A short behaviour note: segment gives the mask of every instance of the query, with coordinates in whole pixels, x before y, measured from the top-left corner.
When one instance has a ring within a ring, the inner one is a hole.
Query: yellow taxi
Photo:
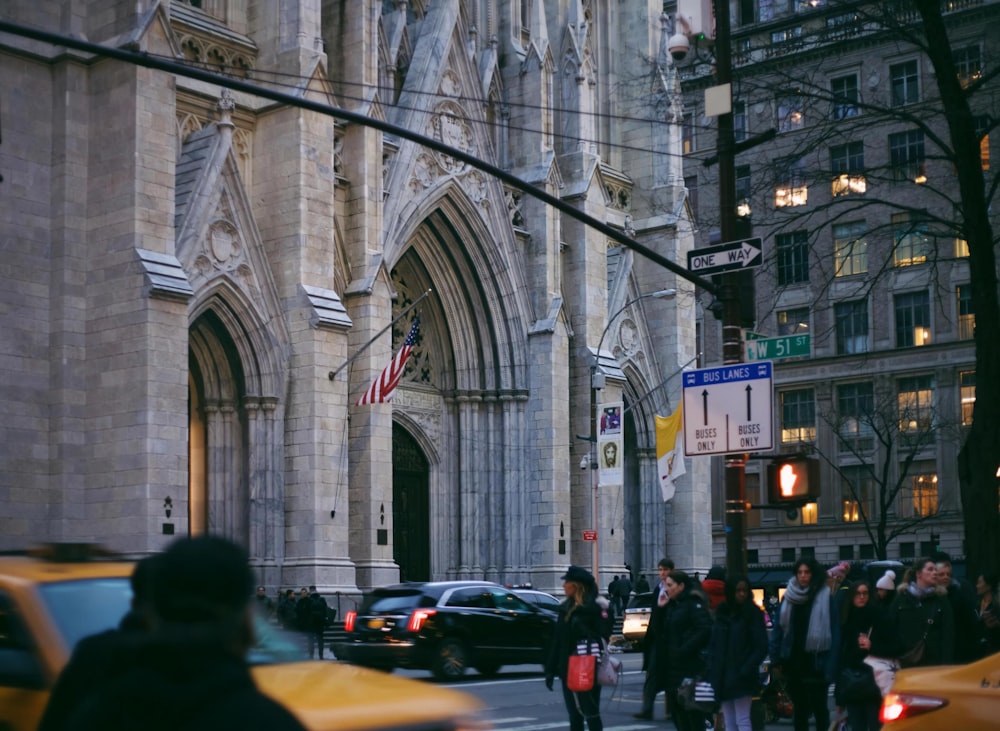
[[[945,728],[966,731],[994,730],[1000,726],[1000,652],[981,660],[964,665],[912,668],[898,672],[891,692],[884,697],[880,715],[884,731],[938,731]]]
[[[113,628],[129,608],[131,564],[77,543],[47,547],[30,555],[0,556],[0,729],[7,731],[36,731],[51,689],[77,642],[85,636]],[[482,705],[476,698],[460,692],[341,663],[306,660],[300,641],[260,619],[257,629],[258,644],[248,655],[257,687],[292,711],[306,727],[315,731],[459,731],[488,728],[475,718]]]

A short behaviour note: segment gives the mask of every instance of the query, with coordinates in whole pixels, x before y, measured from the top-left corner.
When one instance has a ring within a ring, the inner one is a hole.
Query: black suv
[[[345,615],[347,641],[333,644],[333,651],[338,659],[360,665],[388,670],[397,667],[430,670],[438,679],[454,679],[463,675],[469,665],[485,675],[493,675],[505,664],[542,663],[555,622],[555,616],[530,604],[499,584],[476,581],[444,581],[421,583],[405,583],[377,589],[366,596],[359,610]]]

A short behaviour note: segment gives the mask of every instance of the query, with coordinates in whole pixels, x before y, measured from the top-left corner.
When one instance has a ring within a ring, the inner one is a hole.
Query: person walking
[[[846,591],[845,603],[840,618],[840,638],[836,666],[836,678],[840,678],[841,671],[848,668],[868,672],[863,659],[870,654],[881,657],[891,655],[892,651],[884,620],[884,610],[874,595],[868,579],[861,579],[850,584]],[[871,696],[866,698],[847,698],[839,695],[844,689],[837,687],[837,705],[846,709],[849,731],[876,731],[881,727],[878,716],[882,698],[877,686],[873,685]]]
[[[833,665],[835,661],[832,651],[839,637],[835,637],[836,624],[834,614],[836,607],[824,574],[812,557],[800,557],[795,563],[794,574],[789,580],[778,611],[778,619],[770,639],[770,653],[772,660],[772,669],[777,668],[786,680],[788,692],[794,705],[793,722],[795,731],[808,731],[811,718],[815,718],[817,731],[826,731],[831,723],[827,703],[827,688],[833,680]]]
[[[666,579],[674,569],[674,562],[667,558],[659,560],[658,567],[659,580],[654,590],[654,600],[646,632],[642,642],[643,656],[642,668],[646,673],[642,694],[642,705],[640,711],[634,714],[634,719],[653,720],[653,707],[656,695],[663,690],[662,680],[666,669],[663,665],[666,657],[666,638],[665,629],[661,627],[662,621],[669,598],[665,583]]]
[[[1000,652],[1000,602],[997,595],[998,578],[996,574],[981,573],[977,578],[976,585],[976,615],[982,639],[981,655],[985,655]]]
[[[569,716],[570,731],[583,731],[585,724],[589,731],[603,731],[603,723],[600,712],[601,685],[595,681],[592,688],[587,691],[572,691],[567,688],[566,683],[569,656],[577,654],[580,644],[599,647],[610,637],[612,622],[609,613],[609,602],[600,596],[596,581],[591,573],[581,567],[571,565],[562,579],[566,599],[561,605],[545,666],[545,685],[552,692],[555,677],[561,678],[564,703]]]
[[[979,657],[981,635],[978,630],[978,624],[976,620],[976,611],[971,594],[954,578],[951,560],[945,554],[935,555],[936,583],[945,589],[948,602],[951,606],[955,631],[953,661],[958,664],[968,663]]]
[[[760,665],[767,656],[768,647],[764,612],[754,604],[748,579],[744,575],[725,579],[724,600],[716,610],[709,646],[708,667],[706,678],[715,691],[715,698],[720,703],[727,731],[752,731],[751,716],[752,697],[760,690]]]
[[[680,686],[685,679],[695,680],[703,676],[706,669],[705,658],[711,637],[712,620],[707,603],[693,591],[694,581],[685,572],[674,570],[666,578],[664,583],[669,597],[661,624],[661,629],[666,637],[665,648],[666,662],[660,664],[663,687],[667,693],[668,703],[677,731],[705,731],[707,715],[702,711],[686,708],[679,698]]]
[[[948,601],[946,588],[937,583],[937,571],[935,561],[928,557],[917,559],[913,566],[912,580],[902,582],[897,588],[897,594],[889,608],[888,622],[894,629],[899,651],[895,658],[901,667],[937,665],[952,663],[954,658],[954,620],[951,606]]]
[[[153,626],[133,653],[129,665],[90,698],[69,721],[65,728],[71,731],[103,731],[107,729],[143,729],[147,731],[201,731],[238,728],[253,731],[305,731],[304,727],[286,708],[257,690],[245,656],[254,643],[252,601],[254,578],[245,550],[224,538],[204,535],[176,540],[156,561],[152,582]]]

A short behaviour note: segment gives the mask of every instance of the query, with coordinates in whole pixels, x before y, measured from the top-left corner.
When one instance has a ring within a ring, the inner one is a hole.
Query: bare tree
[[[933,459],[934,448],[939,438],[956,439],[957,424],[940,420],[942,416],[932,405],[931,388],[895,392],[885,383],[864,382],[845,387],[846,392],[835,395],[833,409],[821,415],[836,436],[834,451],[831,455],[817,449],[818,456],[833,468],[844,488],[843,492],[845,520],[862,524],[878,558],[888,559],[888,545],[901,536],[913,533],[918,526],[935,520],[942,513],[935,484],[936,474],[921,471],[922,460]]]

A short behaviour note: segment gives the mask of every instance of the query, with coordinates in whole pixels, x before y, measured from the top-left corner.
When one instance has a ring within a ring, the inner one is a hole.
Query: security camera
[[[587,470],[590,465],[590,458],[586,455],[581,458],[579,465],[580,470]]]
[[[674,60],[680,62],[686,58],[690,48],[690,42],[687,36],[681,33],[676,33],[668,40],[668,50]]]

